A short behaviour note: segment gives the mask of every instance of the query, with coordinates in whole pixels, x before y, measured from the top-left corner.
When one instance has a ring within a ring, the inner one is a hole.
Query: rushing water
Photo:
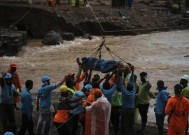
[[[110,48],[110,50],[123,59],[127,62],[132,63],[135,67],[135,72],[137,76],[142,71],[148,72],[149,78],[153,86],[151,91],[155,91],[156,87],[156,82],[160,79],[164,80],[169,89],[171,94],[173,94],[173,88],[174,84],[179,82],[180,78],[183,74],[189,74],[189,57],[183,57],[189,54],[189,30],[183,31],[177,31],[156,33],[133,36],[109,36],[105,37],[105,41],[106,46]],[[94,48],[98,47],[102,40],[102,37],[93,37],[92,41],[80,38],[76,38],[76,40],[72,41],[65,41],[62,45],[49,46],[45,46],[41,44],[41,40],[29,40],[27,46],[24,46],[18,56],[14,57],[0,57],[0,71],[3,72],[5,71],[11,62],[16,62],[18,66],[18,72],[20,76],[23,85],[25,80],[30,79],[34,80],[34,89],[32,90],[33,94],[38,86],[39,87],[41,83],[40,79],[42,75],[47,74],[52,78],[52,84],[62,79],[67,72],[72,72],[76,73],[78,69],[75,59],[78,57],[89,57],[97,50]],[[113,54],[111,56],[107,50],[104,47],[102,50],[102,58],[107,59],[111,59],[113,58],[117,60],[121,60]],[[149,111],[150,121],[154,121],[153,107]],[[154,100],[152,100],[150,105],[154,105]]]

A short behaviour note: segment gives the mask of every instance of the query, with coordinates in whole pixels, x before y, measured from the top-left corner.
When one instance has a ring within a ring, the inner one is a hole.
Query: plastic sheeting
[[[86,129],[85,130],[85,135],[109,135],[109,123],[111,111],[111,107],[110,104],[106,98],[102,96],[103,97],[98,98],[96,101],[91,104],[91,106],[86,107],[86,125],[90,125],[91,126]]]

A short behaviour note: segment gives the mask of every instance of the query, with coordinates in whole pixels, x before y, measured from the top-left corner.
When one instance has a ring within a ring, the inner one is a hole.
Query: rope
[[[104,33],[104,30],[96,15],[89,2],[89,1],[86,0],[88,5],[89,5],[89,7],[94,16],[97,21],[97,22],[99,25],[102,31],[101,33],[101,30],[100,32],[104,39],[104,37],[103,32],[102,34],[103,31]]]
[[[22,20],[32,9],[31,7],[25,14],[12,25],[9,27],[13,26],[12,27],[14,26]]]
[[[29,14],[29,12],[34,8],[30,8],[26,13],[13,24],[9,26],[10,27],[6,30],[1,33],[2,35],[3,33],[4,32],[4,33],[13,27],[22,20],[25,16]]]
[[[89,5],[89,7],[91,11],[95,17],[95,18],[97,21],[97,22],[99,25],[103,33],[106,33],[104,32],[108,33],[123,32],[139,31],[146,30],[157,30],[169,28],[174,28],[177,27],[175,28],[182,27],[189,27],[189,25],[174,26],[164,27],[150,28],[141,28],[135,29],[125,30],[127,29],[121,30],[111,30],[113,31],[109,30],[104,30],[104,29],[97,17],[89,2],[87,0],[87,2]]]
[[[52,134],[62,126],[65,124],[67,124],[68,121],[76,115],[78,114],[76,114],[72,115],[65,123],[63,123],[57,127],[51,132],[50,131],[50,135],[54,135]]]
[[[106,46],[105,44],[105,46],[110,54],[112,57],[113,58],[112,54],[113,54],[122,61],[126,63],[129,63],[127,62],[119,56],[113,52],[107,47]]]

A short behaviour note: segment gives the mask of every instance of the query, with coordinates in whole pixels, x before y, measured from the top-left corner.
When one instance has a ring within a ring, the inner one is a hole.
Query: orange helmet
[[[16,63],[12,63],[11,62],[10,67],[16,67]]]
[[[97,89],[94,90],[94,95],[97,96],[102,96],[102,91],[101,90],[97,88]]]

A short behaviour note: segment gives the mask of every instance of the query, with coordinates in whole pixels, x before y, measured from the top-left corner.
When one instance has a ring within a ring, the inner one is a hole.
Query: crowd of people
[[[104,69],[112,69],[102,77],[98,74],[92,75],[94,68],[89,68],[89,65],[83,62],[86,58],[81,61],[77,59],[79,70],[76,77],[74,73],[67,73],[60,81],[55,84],[51,84],[51,78],[47,75],[42,76],[41,80],[42,84],[38,89],[36,93],[36,101],[33,101],[31,91],[34,85],[32,80],[26,80],[24,89],[21,85],[19,76],[17,72],[17,68],[15,63],[11,63],[6,73],[2,73],[0,80],[1,87],[0,92],[0,121],[2,126],[3,134],[8,135],[13,135],[15,134],[24,135],[28,129],[30,135],[38,134],[39,135],[46,135],[54,134],[54,131],[58,131],[59,135],[78,135],[78,123],[81,125],[80,134],[85,135],[109,135],[109,127],[113,126],[114,135],[133,135],[137,132],[144,134],[148,120],[148,110],[150,103],[150,97],[149,95],[152,85],[148,79],[148,75],[145,71],[140,73],[140,84],[137,83],[137,77],[134,73],[134,66],[129,63],[125,65],[119,63],[112,63],[112,61],[98,60],[99,67],[98,70],[108,71]],[[164,119],[167,114],[168,116],[168,135],[186,135],[188,131],[189,97],[189,89],[188,85],[189,77],[188,75],[184,75],[180,78],[180,82],[174,86],[174,96],[170,96],[169,91],[162,80],[157,80],[157,91],[156,96],[157,100],[156,105],[154,110],[156,118],[156,122],[159,135],[164,135]],[[17,103],[21,101],[19,109],[20,109],[22,116],[22,123],[18,134],[17,132],[18,126],[17,128],[15,117],[15,109],[18,109]],[[51,99],[52,93],[57,87],[60,91],[59,98],[57,96],[57,105],[53,107]],[[36,109],[39,113],[38,123],[37,123],[35,131],[32,116],[33,108],[36,103]],[[134,126],[138,112],[138,111],[141,117],[141,129],[137,131]],[[52,123],[57,127],[53,130],[50,130],[52,127]]]

